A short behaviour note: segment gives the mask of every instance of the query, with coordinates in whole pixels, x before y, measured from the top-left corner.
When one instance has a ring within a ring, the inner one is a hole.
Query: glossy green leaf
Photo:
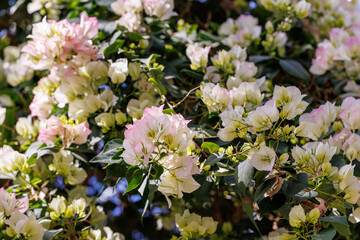
[[[315,240],[332,240],[336,234],[336,230],[333,228],[327,228],[329,229],[325,229],[318,234],[311,235],[311,238]]]
[[[152,170],[153,178],[156,179],[160,178],[160,177],[164,171],[164,168],[162,166],[155,164],[152,166]]]
[[[291,75],[299,78],[304,80],[308,82],[310,81],[310,76],[309,74],[303,66],[298,62],[294,60],[280,60],[280,65],[283,70]]]
[[[104,55],[110,55],[116,53],[118,53],[119,50],[119,48],[120,50],[124,43],[124,40],[119,39],[115,40],[115,42],[106,48],[104,50]]]
[[[194,71],[188,69],[185,69],[181,70],[181,72],[182,73],[188,76],[198,80],[202,80],[203,79],[203,75],[200,74]]]
[[[201,148],[208,154],[212,154],[218,152],[220,148],[220,146],[214,143],[210,142],[204,142],[203,144],[202,142]]]
[[[236,182],[241,191],[244,193],[251,181],[255,171],[254,167],[250,164],[250,160],[248,159],[247,159],[242,162],[240,162],[236,168],[235,172],[235,176]]]
[[[153,78],[149,78],[149,82],[150,82],[156,87],[157,87],[162,95],[166,95],[167,91],[165,87],[160,80],[157,80]]]
[[[132,166],[130,167],[129,167],[127,172],[126,175],[126,179],[128,183],[128,185],[126,191],[123,193],[125,194],[130,191],[133,190],[138,187],[141,183],[143,179],[143,171],[136,166]]]
[[[119,162],[119,160],[113,159],[114,155],[115,155],[120,152],[118,151],[123,148],[122,142],[124,142],[120,139],[115,139],[110,141],[105,145],[105,146],[103,150],[95,157],[91,160],[90,161],[90,162],[95,163],[105,163],[107,164]]]
[[[272,59],[272,57],[270,56],[266,56],[256,55],[254,56],[250,56],[249,59],[250,61],[256,63],[254,64],[266,61]]]
[[[264,194],[275,184],[276,180],[276,178],[271,178],[266,180],[256,189],[254,197],[254,199],[256,202],[264,197]]]
[[[346,216],[329,216],[327,217],[320,217],[319,220],[323,222],[327,222],[332,224],[331,225],[335,228],[337,232],[343,236],[347,236],[351,235],[349,225],[346,219]]]
[[[119,162],[121,163],[116,163],[109,165],[106,169],[106,176],[104,180],[106,180],[110,178],[120,178],[125,177],[127,170],[127,169],[126,165],[124,161]]]
[[[308,177],[306,173],[300,173],[295,176],[291,177],[288,182],[287,190],[287,194],[292,195],[294,195],[298,193],[309,186],[308,181]]]
[[[257,224],[254,219],[253,210],[251,204],[247,202],[242,201],[243,205],[243,207],[250,220],[255,227],[259,234],[261,235],[261,232]]]
[[[222,153],[213,153],[215,154],[211,154],[206,160],[204,164],[204,166],[211,165],[212,165],[220,161],[221,161],[222,157],[223,159],[224,154]]]
[[[46,230],[43,237],[44,240],[49,240],[51,239],[63,231],[63,230],[61,227],[60,229],[52,230]]]

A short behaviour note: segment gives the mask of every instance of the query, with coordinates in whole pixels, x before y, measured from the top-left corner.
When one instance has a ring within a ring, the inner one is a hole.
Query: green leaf
[[[267,56],[255,55],[256,56],[251,56],[250,55],[249,60],[252,62],[256,64],[257,63],[258,63],[272,59],[272,57],[271,56]]]
[[[280,194],[275,194],[275,195],[271,197],[267,197],[260,200],[259,200],[258,204],[260,212],[263,214],[270,212],[271,212],[280,208],[286,203],[286,197],[284,194],[278,193]]]
[[[124,42],[124,40],[118,39],[114,41],[114,43],[104,49],[104,52],[103,52],[105,56],[112,55],[110,54],[118,53],[119,49],[123,46]]]
[[[276,177],[265,180],[258,188],[257,188],[254,195],[254,199],[256,202],[264,197],[264,194],[275,184],[276,180]]]
[[[63,231],[63,230],[61,227],[60,229],[52,230],[46,230],[43,237],[44,240],[49,240],[57,235]]]
[[[222,153],[213,153],[215,154],[211,154],[206,160],[204,164],[204,166],[211,165],[212,165],[218,162],[223,158],[224,154]]]
[[[318,192],[314,191],[306,191],[304,190],[294,195],[294,199],[298,202],[304,200],[305,200],[316,197],[317,195],[318,197]]]
[[[153,78],[149,78],[149,82],[150,82],[157,87],[162,95],[166,95],[167,91],[165,87],[160,80],[157,80]]]
[[[160,178],[160,177],[164,171],[164,168],[162,166],[155,164],[151,167],[154,167],[152,168],[155,173],[153,174],[153,178],[156,179]]]
[[[114,160],[113,158],[118,152],[119,154],[119,149],[122,149],[123,147],[122,142],[124,142],[120,139],[115,139],[110,141],[105,145],[105,146],[103,150],[95,157],[91,160],[90,161],[90,162],[95,163],[105,163],[107,164],[119,162],[119,160]]]
[[[194,71],[188,69],[184,69],[180,71],[182,72],[180,73],[182,73],[197,80],[201,80],[203,79],[203,75],[200,74]]]
[[[106,176],[104,180],[106,180],[110,178],[120,178],[125,177],[127,170],[126,165],[124,161],[122,161],[119,163],[112,164],[107,166],[106,170]]]
[[[317,240],[329,240],[333,239],[333,238],[336,234],[336,230],[333,228],[329,228],[327,229],[326,229],[322,231],[318,234],[310,235],[312,239]]]
[[[201,148],[208,154],[212,154],[218,152],[220,148],[220,146],[214,143],[210,142],[204,142],[203,144],[202,142]]]
[[[136,166],[133,166],[129,167],[127,172],[126,175],[126,179],[128,183],[128,185],[126,191],[123,193],[125,194],[130,191],[138,187],[141,183],[143,179],[143,171]]]
[[[336,199],[332,201],[330,201],[332,202],[328,205],[330,209],[335,208],[340,212],[345,215],[346,215],[347,209],[351,209],[352,207],[353,206],[345,201],[345,200],[341,198],[338,198]]]
[[[139,34],[134,32],[125,32],[126,39],[131,42],[138,41],[142,40],[143,39],[142,35]]]
[[[154,198],[154,195],[157,190],[157,186],[153,183],[152,184],[150,180],[149,187],[149,193],[144,207],[143,212],[141,216],[141,223],[143,223],[143,218],[145,214],[146,211],[150,205],[150,204]]]
[[[211,177],[203,175],[194,175],[194,179],[200,184],[200,187],[192,193],[195,198],[199,201],[202,201],[200,200],[211,202],[210,195],[209,197],[209,192],[211,191],[213,184]],[[225,177],[224,180],[226,179]]]
[[[351,231],[350,230],[349,225],[346,219],[346,216],[329,216],[327,217],[320,217],[319,220],[323,222],[329,222],[335,228],[337,232],[343,236],[347,236],[351,235]]]
[[[308,181],[308,177],[306,173],[302,173],[290,178],[288,182],[287,190],[287,194],[292,195],[294,195],[298,193],[309,186]]]
[[[335,188],[334,187],[333,183],[325,183],[323,184],[322,184],[315,190],[319,193],[318,197],[326,201],[327,202],[332,199],[334,198],[334,196],[337,192]]]
[[[173,115],[171,114],[176,114],[176,113],[173,109],[169,108],[168,109],[164,109],[163,112],[164,114]]]
[[[12,127],[14,126],[16,121],[15,114],[15,109],[13,108],[7,108],[5,115],[5,120],[3,124],[8,125],[6,126]],[[2,141],[6,140],[10,140],[11,136],[12,136],[12,132],[10,129],[2,127],[2,125],[0,125],[0,140]]]
[[[244,193],[246,189],[250,183],[255,171],[254,167],[250,164],[250,161],[251,160],[247,159],[242,162],[240,162],[236,168],[235,172],[235,176],[236,182],[241,191]]]
[[[282,69],[289,74],[304,80],[308,82],[310,81],[310,76],[309,74],[303,66],[298,62],[294,60],[280,60],[280,62],[279,62]]]
[[[39,141],[35,141],[37,142],[32,143],[28,148],[25,153],[25,155],[28,159],[34,155],[37,154],[38,150],[41,148],[46,146],[47,145]]]
[[[253,224],[260,235],[260,236],[262,235],[260,230],[257,224],[254,219],[253,210],[251,204],[247,202],[242,201],[244,209],[250,220]]]
[[[221,37],[213,35],[203,30],[200,30],[199,35],[198,35],[202,40],[214,42],[219,42],[223,39]]]
[[[37,155],[33,155],[27,160],[27,164],[30,165],[34,164],[37,160],[37,158],[38,160]]]
[[[256,171],[254,178],[256,185],[259,185],[264,182],[265,178],[268,176],[269,172],[267,171]]]

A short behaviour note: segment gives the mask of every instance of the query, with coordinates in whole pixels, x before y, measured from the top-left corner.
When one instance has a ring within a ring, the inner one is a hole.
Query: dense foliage
[[[233,0],[182,1],[166,0],[24,0],[1,2],[0,21],[0,239],[80,239],[103,240],[138,239],[327,239],[360,239],[360,98],[360,17],[355,0],[264,0],[259,1]]]

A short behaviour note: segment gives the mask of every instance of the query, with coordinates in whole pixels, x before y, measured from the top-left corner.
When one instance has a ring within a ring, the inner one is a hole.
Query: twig
[[[181,104],[191,93],[193,91],[201,87],[199,86],[197,87],[196,87],[190,90],[182,100],[173,106],[174,108]]]

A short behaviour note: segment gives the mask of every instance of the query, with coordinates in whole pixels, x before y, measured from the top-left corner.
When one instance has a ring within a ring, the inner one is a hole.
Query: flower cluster
[[[359,60],[358,56],[360,44],[359,32],[356,28],[352,31],[348,31],[343,28],[333,28],[330,32],[330,39],[325,39],[323,42],[319,43],[318,47],[316,50],[316,55],[312,62],[312,65],[310,69],[311,72],[316,75],[323,75],[328,71],[333,69],[337,71],[339,77],[344,77],[350,80],[345,87],[346,90],[358,92],[360,88],[356,85],[355,80],[359,78],[360,74],[359,67]]]
[[[164,167],[164,172],[160,177],[160,181],[158,190],[166,196],[172,195],[180,198],[183,196],[183,192],[190,193],[196,190],[200,186],[191,176],[200,172],[197,166],[197,156],[188,155],[188,148],[192,146],[192,143],[195,132],[191,131],[186,125],[190,122],[183,118],[180,114],[173,114],[169,115],[163,113],[163,106],[159,107],[146,108],[144,112],[143,116],[140,120],[136,120],[132,125],[126,125],[127,129],[124,133],[125,137],[124,142],[124,151],[121,155],[126,163],[130,165],[138,165],[146,167],[150,164],[156,164]]]
[[[174,6],[174,0],[117,0],[110,5],[115,14],[122,16],[117,21],[118,24],[125,27],[130,31],[135,31],[139,30],[141,24],[142,18],[142,14],[143,10],[148,16],[155,16],[161,20],[167,20],[177,14],[173,12]]]
[[[282,0],[277,1],[273,0],[261,0],[261,2],[266,9],[269,10],[273,11],[278,17],[283,18],[280,24],[279,23],[279,28],[283,31],[287,31],[291,29],[291,25],[296,17],[300,18],[304,18],[308,16],[311,5],[310,3],[309,3],[305,0],[298,1]]]
[[[359,91],[360,18],[353,1],[304,0],[219,1],[218,8],[215,1],[143,0],[83,1],[51,0],[19,1],[4,12],[2,19],[9,18],[0,32],[0,184],[0,239],[68,239],[111,240],[159,238],[173,234],[172,239],[202,238],[223,240],[232,238],[247,239],[309,239],[358,237],[356,230],[360,221],[360,99],[356,98]]]
[[[0,150],[0,173],[3,174],[12,173],[17,172],[27,174],[29,171],[29,165],[27,164],[27,160],[25,155],[20,153],[16,151],[11,147],[7,145],[4,145]]]
[[[224,45],[231,47],[235,45],[239,45],[242,47],[247,47],[255,40],[260,37],[261,31],[261,26],[258,25],[258,19],[250,15],[240,15],[236,20],[229,18],[220,26],[219,31],[219,35],[226,37],[222,41]]]
[[[50,70],[50,74],[39,81],[38,85],[34,90],[35,96],[30,106],[32,116],[36,116],[41,119],[47,119],[51,112],[56,105],[61,108],[69,103],[69,115],[72,119],[82,122],[87,119],[88,115],[93,113],[100,109],[107,111],[109,107],[116,103],[118,98],[112,95],[112,91],[107,89],[100,94],[98,88],[107,82],[108,73],[113,80],[114,73],[109,72],[108,62],[97,60],[99,57],[97,55],[98,47],[92,44],[92,40],[97,36],[98,31],[96,18],[90,17],[82,13],[79,24],[71,23],[66,20],[57,22],[44,19],[41,23],[34,24],[34,27],[30,36],[31,40],[21,51],[28,53],[27,64],[37,70]]]
[[[256,79],[253,77],[257,74],[257,69],[254,63],[245,61],[247,57],[246,50],[235,44],[229,51],[223,50],[219,51],[212,59],[213,66],[206,67],[206,75],[203,77],[206,82],[201,85],[199,95],[204,103],[207,105],[209,112],[225,111],[227,109],[231,106],[243,106],[250,110],[256,105],[260,104],[263,98],[261,91],[266,89],[265,84],[265,78]]]
[[[213,234],[216,230],[218,224],[219,223],[215,221],[210,217],[201,217],[201,216],[194,213],[190,213],[189,210],[185,210],[183,214],[182,215],[178,214],[175,215],[175,219],[176,225],[180,232],[182,237],[189,238],[198,238],[205,237],[210,234]]]
[[[63,176],[65,179],[65,183],[67,183],[71,185],[76,185],[82,183],[85,179],[87,175],[84,169],[80,167],[78,163],[74,163],[74,158],[69,151],[62,150],[62,151],[53,154],[53,158],[52,163],[48,166],[49,170],[53,171],[54,172],[58,175]]]
[[[96,59],[97,46],[92,45],[91,40],[96,37],[98,31],[96,18],[89,18],[86,14],[82,14],[81,17],[80,24],[72,23],[66,20],[63,20],[58,22],[44,18],[42,22],[34,24],[33,27],[32,34],[27,37],[31,39],[23,48],[22,51],[28,54],[28,60],[27,64],[34,69],[39,70],[51,69],[53,67],[61,68],[66,66],[70,67],[63,72],[71,72],[71,68],[75,68],[81,66],[85,63],[90,61]],[[75,51],[77,54],[73,55]]]
[[[33,77],[34,72],[33,69],[25,65],[27,57],[27,53],[20,53],[20,49],[19,47],[11,46],[7,46],[4,50],[4,62],[0,61],[0,69],[2,69],[3,73],[5,76],[6,80],[11,86],[15,87],[24,82],[31,80]],[[19,67],[19,66],[24,66],[20,68]]]
[[[49,146],[54,145],[59,136],[63,146],[69,146],[73,143],[78,144],[82,144],[86,142],[88,137],[91,132],[89,128],[89,124],[85,121],[80,124],[70,124],[63,124],[56,116],[51,116],[46,122],[46,126],[44,129],[40,129],[39,132],[38,140],[48,145]],[[66,119],[63,120],[66,122]]]
[[[0,218],[2,223],[3,221],[6,225],[6,233],[11,237],[20,237],[22,236],[27,239],[32,240],[39,240],[43,239],[44,229],[36,219],[34,215],[26,216],[24,213],[28,210],[29,206],[29,202],[28,197],[24,197],[20,199],[16,199],[15,194],[9,194],[4,188],[0,188]]]
[[[353,28],[351,27],[357,28],[357,25],[360,21],[355,5],[357,1],[344,1],[312,0],[308,2],[312,3],[311,4],[310,15],[313,20],[306,28],[318,39],[327,38],[332,28],[342,28],[340,27]]]

